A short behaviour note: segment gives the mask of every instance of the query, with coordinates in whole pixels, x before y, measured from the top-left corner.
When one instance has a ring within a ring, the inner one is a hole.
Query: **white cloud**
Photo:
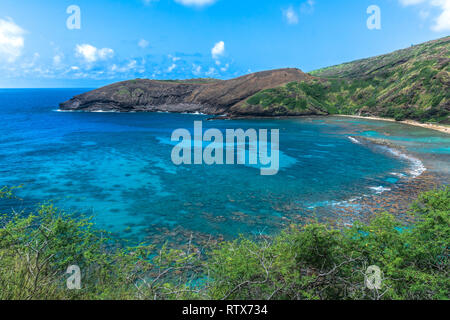
[[[168,57],[170,59],[174,62],[180,61],[181,59],[181,58],[174,56],[173,56],[169,54]]]
[[[306,2],[302,3],[300,10],[303,13],[310,14],[314,12],[315,0],[307,0]]]
[[[149,46],[149,42],[147,40],[143,39],[141,39],[140,41],[139,39],[138,45],[139,47],[144,48],[148,47]]]
[[[220,68],[220,69],[222,72],[226,72],[228,70],[229,66],[228,62],[224,67]]]
[[[20,65],[20,69],[21,67],[24,72],[29,72],[35,68],[39,68],[37,67],[37,63],[40,58],[40,54],[37,52],[35,52],[31,57],[27,57],[23,59],[22,63],[15,65]]]
[[[9,63],[14,62],[22,53],[23,48],[25,43],[24,38],[25,31],[20,27],[11,19],[6,20],[0,19],[0,61],[5,61]]]
[[[292,5],[286,9],[282,10],[283,16],[287,23],[293,25],[298,24],[299,22],[299,14],[311,14],[314,12],[315,0],[307,0],[301,4],[299,9],[294,9]]]
[[[216,2],[218,0],[175,0],[176,2],[186,6],[195,6],[199,7],[212,4]]]
[[[428,0],[400,0],[400,3],[405,6],[414,5],[422,3]]]
[[[173,64],[169,67],[168,67],[167,71],[170,72],[171,72],[178,66],[175,64]]]
[[[448,31],[450,30],[450,0],[433,0],[432,4],[441,8],[442,12],[439,16],[435,21],[435,25],[432,26],[432,30],[437,32]]]
[[[129,69],[135,69],[137,65],[137,61],[135,60],[133,60],[129,62],[127,66],[128,66]]]
[[[427,5],[433,7],[437,7],[441,12],[438,17],[434,19],[434,23],[431,28],[434,31],[438,32],[449,31],[450,29],[450,0],[399,0],[400,4],[404,6],[409,6],[422,4]],[[421,18],[425,18],[429,16],[428,12],[423,10],[420,13]]]
[[[114,55],[114,50],[109,48],[105,48],[99,49],[89,44],[84,44],[80,45],[76,45],[76,55],[84,59],[87,63],[91,63],[95,62],[99,60],[106,60],[113,57]]]
[[[205,74],[208,76],[214,76],[212,75],[216,74],[216,69],[214,67],[210,67],[209,69]]]
[[[119,66],[115,63],[110,67],[110,71],[114,73],[126,73],[137,69],[138,65],[138,64],[137,60],[133,59],[121,66]]]
[[[53,59],[53,64],[56,65],[60,65],[62,60],[62,59],[61,55],[58,55],[58,54],[54,56]]]
[[[219,41],[221,42],[216,43],[212,49],[211,52],[213,59],[217,59],[225,53],[225,45],[224,41]]]
[[[286,20],[288,24],[296,24],[299,22],[299,18],[292,6],[285,10],[283,10],[283,15]]]
[[[192,73],[197,76],[201,74],[202,70],[202,67],[198,65],[194,64],[193,65],[193,69]]]

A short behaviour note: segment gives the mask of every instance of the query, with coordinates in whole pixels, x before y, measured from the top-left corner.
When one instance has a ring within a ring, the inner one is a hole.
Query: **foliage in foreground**
[[[232,242],[224,242],[203,252],[190,245],[186,251],[144,246],[125,248],[93,227],[89,220],[61,212],[50,204],[43,205],[31,214],[20,213],[3,217],[0,227],[0,299],[449,299],[450,287],[448,272],[450,233],[450,187],[425,193],[412,205],[411,212],[416,218],[415,225],[406,225],[387,214],[378,215],[367,225],[359,223],[347,229],[338,229],[326,224],[316,223],[303,226],[292,226],[274,238],[249,239],[244,237]],[[365,272],[370,265],[376,265],[383,271],[382,288],[370,291],[365,284]],[[65,269],[70,265],[78,265],[82,271],[82,290],[67,290]],[[12,193],[3,188],[0,197],[11,197]]]

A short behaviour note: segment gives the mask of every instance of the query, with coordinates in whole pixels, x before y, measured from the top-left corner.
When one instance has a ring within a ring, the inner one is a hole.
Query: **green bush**
[[[107,233],[94,229],[89,219],[79,217],[60,211],[50,204],[38,206],[36,211],[28,214],[24,212],[12,215],[3,215],[0,221],[0,300],[51,299],[179,299],[201,297],[192,281],[199,279],[196,274],[200,261],[193,246],[186,251],[169,249],[165,246],[157,250],[152,246],[141,245],[134,247],[125,247],[116,240],[109,238]],[[82,272],[82,290],[67,290],[66,285],[66,269],[72,265],[78,265]],[[3,188],[0,198],[13,196],[11,189]]]
[[[317,222],[301,226],[292,225],[277,236],[252,239],[242,237],[234,241],[214,245],[203,254],[191,244],[185,251],[143,245],[129,248],[94,229],[89,220],[62,212],[50,204],[43,205],[31,214],[24,213],[3,216],[0,227],[0,299],[334,299],[449,299],[450,283],[448,279],[450,231],[450,187],[445,189],[425,193],[412,205],[410,214],[415,220],[415,224],[405,224],[389,214],[376,215],[369,224],[357,223],[350,227],[343,228]],[[65,283],[67,266],[74,264],[80,266],[82,273],[82,290],[67,290]],[[374,264],[383,271],[382,288],[370,291],[365,284],[366,269]],[[0,197],[12,197],[14,192],[6,187],[0,190]]]
[[[213,253],[211,260],[213,282],[212,293],[214,298],[247,299],[418,299],[449,299],[450,283],[448,279],[448,260],[450,237],[450,188],[439,191],[426,193],[413,205],[413,212],[418,220],[414,226],[407,226],[396,220],[392,215],[382,214],[378,216],[368,225],[358,223],[349,229],[339,230],[324,224],[317,223],[298,228],[293,227],[270,241],[266,240],[261,242],[242,239],[224,245]],[[378,291],[368,290],[364,285],[364,273],[370,265],[377,265],[384,272],[383,287]]]

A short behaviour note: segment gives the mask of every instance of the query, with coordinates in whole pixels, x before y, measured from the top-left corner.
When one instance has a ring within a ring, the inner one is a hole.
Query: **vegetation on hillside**
[[[370,115],[392,118],[399,120],[411,119],[420,121],[435,122],[449,122],[450,108],[450,37],[426,43],[385,55],[344,64],[311,72],[310,74],[319,78],[315,81],[311,81],[300,83],[290,83],[284,86],[259,92],[247,100],[243,107],[258,107],[264,109],[276,107],[291,110],[303,110],[309,108],[316,108],[332,114],[347,114]]]
[[[377,215],[369,224],[358,223],[345,229],[326,224],[317,223],[301,226],[292,226],[276,237],[244,238],[219,244],[202,251],[190,244],[185,251],[143,245],[135,247],[125,247],[96,229],[88,219],[62,212],[50,204],[41,205],[35,212],[10,213],[3,216],[0,226],[0,299],[450,299],[449,264],[450,222],[450,188],[424,193],[412,206],[411,214],[415,216],[415,225],[407,225],[388,214]],[[381,288],[372,290],[365,285],[366,270],[375,264],[383,272]],[[67,290],[67,267],[71,265],[79,265],[82,275],[81,290]],[[13,192],[5,187],[0,193],[0,197],[13,197]]]

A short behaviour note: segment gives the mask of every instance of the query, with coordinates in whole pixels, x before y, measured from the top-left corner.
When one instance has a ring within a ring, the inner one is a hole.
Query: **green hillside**
[[[311,72],[316,79],[303,83],[294,82],[277,88],[261,91],[247,100],[240,108],[247,108],[301,110],[312,108],[321,110],[331,114],[353,114],[394,118],[398,120],[411,119],[426,122],[436,122],[449,123],[450,107],[450,36],[437,40],[414,46],[385,55],[356,61]]]

